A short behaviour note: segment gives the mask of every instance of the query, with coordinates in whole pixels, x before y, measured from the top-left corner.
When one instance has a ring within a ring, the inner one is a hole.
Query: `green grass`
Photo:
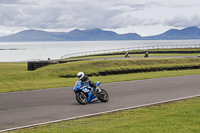
[[[99,116],[68,121],[64,121],[56,123],[43,125],[29,128],[12,131],[9,133],[61,133],[59,132],[66,133],[84,133],[89,132],[100,133],[104,132],[109,133],[134,133],[132,132],[141,133],[152,133],[150,132],[157,133],[200,133],[200,97],[189,99],[181,101],[165,104],[154,106],[128,110],[120,112],[113,113],[103,114]]]
[[[200,63],[200,58],[191,58],[171,59],[167,58],[165,59],[137,59],[117,60],[97,60],[87,61],[73,62],[66,64],[60,64],[55,67],[42,68],[38,71],[42,71],[44,72],[46,70],[52,74],[57,71],[57,74],[58,72],[60,76],[76,76],[77,72],[82,71],[89,75],[99,75],[99,72],[102,72],[114,70],[118,70],[137,69],[146,69],[158,67],[165,67],[178,66],[195,65],[199,65]]]
[[[40,69],[36,71],[45,74],[43,73],[53,76],[65,76],[67,75],[72,76],[76,76],[77,72],[82,71],[84,71],[86,75],[87,74],[97,75],[100,73],[98,72],[114,70],[134,69],[139,69],[144,68],[149,69],[147,68],[162,67],[178,66],[191,65],[199,65],[200,63],[200,58],[180,58],[182,59],[176,58],[170,58],[160,59],[156,58],[158,59],[137,59],[117,60],[96,60],[86,61],[72,62],[64,64],[59,64],[55,66],[51,66],[40,68],[42,69]]]
[[[83,71],[87,74],[98,74],[99,71],[118,70],[122,69],[141,68],[157,67],[166,66],[185,65],[200,64],[200,58],[183,58],[179,59],[140,59],[118,60],[110,60],[88,61],[72,62],[68,63],[53,65],[46,66],[39,69],[35,71],[27,71],[27,63],[0,63],[0,93],[20,91],[29,90],[43,89],[54,88],[60,87],[73,86],[77,78],[62,78],[59,76],[68,74],[71,75],[76,75],[79,71]],[[94,82],[101,81],[104,83],[124,81],[135,80],[168,77],[188,75],[193,75],[200,74],[200,69],[192,69],[194,70],[172,71],[154,72],[142,73],[124,74],[120,75],[100,76],[94,76],[89,78]]]

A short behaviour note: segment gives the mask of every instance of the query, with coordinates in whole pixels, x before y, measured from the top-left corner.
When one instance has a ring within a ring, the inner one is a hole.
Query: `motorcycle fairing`
[[[81,91],[86,92],[84,93],[88,94],[88,102],[90,102],[94,99],[96,98],[92,93],[93,89],[92,87],[90,91],[88,88],[89,86],[90,88],[89,84],[83,84],[82,86],[82,81],[78,81],[75,86],[74,88],[74,92],[76,92],[80,90]]]
[[[98,82],[97,81],[96,86],[98,86],[102,83],[100,82]]]

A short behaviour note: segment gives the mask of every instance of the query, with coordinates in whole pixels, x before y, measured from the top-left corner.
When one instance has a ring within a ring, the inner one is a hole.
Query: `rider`
[[[125,58],[129,58],[129,53],[127,52],[126,51]]]
[[[82,81],[83,82],[89,83],[90,86],[94,88],[94,92],[98,92],[96,91],[98,90],[99,93],[100,91],[100,89],[98,89],[97,88],[95,83],[90,80],[89,80],[88,76],[83,73],[84,72],[79,72],[77,75],[78,79]]]

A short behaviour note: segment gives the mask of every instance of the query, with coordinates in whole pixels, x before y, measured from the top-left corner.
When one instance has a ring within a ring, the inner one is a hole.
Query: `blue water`
[[[136,41],[75,41],[55,42],[0,42],[0,49],[7,49],[5,50],[0,50],[0,62],[16,62],[20,61],[37,60],[47,60],[48,58],[53,59],[59,59],[64,55],[74,53],[90,51],[104,50],[111,49],[125,48],[134,47],[150,46],[161,45],[183,45],[200,44],[200,40],[140,40]],[[16,49],[14,50],[7,50],[9,49]]]

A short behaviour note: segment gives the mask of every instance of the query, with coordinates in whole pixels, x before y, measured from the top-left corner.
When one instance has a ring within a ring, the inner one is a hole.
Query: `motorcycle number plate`
[[[86,93],[90,91],[89,90],[85,88],[86,89],[81,90]]]

